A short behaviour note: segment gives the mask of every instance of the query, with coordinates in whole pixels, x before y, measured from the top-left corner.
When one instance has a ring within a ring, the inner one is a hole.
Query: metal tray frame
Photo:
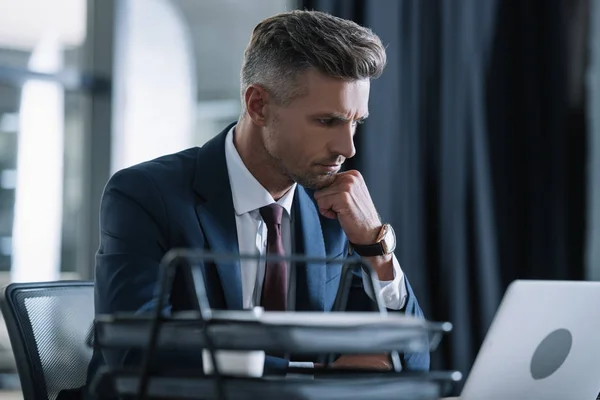
[[[143,355],[141,367],[139,371],[137,398],[143,399],[147,397],[150,378],[150,367],[158,346],[159,333],[162,327],[172,319],[162,311],[167,303],[169,290],[172,286],[176,271],[180,269],[186,276],[186,282],[192,285],[192,290],[197,311],[196,315],[198,323],[204,328],[200,330],[200,334],[203,338],[203,342],[210,355],[214,369],[212,376],[217,399],[226,400],[225,380],[231,378],[222,374],[215,356],[215,351],[221,349],[215,346],[211,327],[223,322],[218,317],[218,313],[210,307],[202,274],[198,267],[199,263],[208,262],[238,262],[244,260],[254,260],[258,262],[277,261],[285,261],[290,263],[290,276],[295,276],[296,263],[317,263],[342,264],[342,270],[340,284],[334,303],[333,310],[340,311],[345,309],[355,266],[362,268],[367,278],[367,283],[375,297],[374,302],[376,311],[382,315],[387,315],[387,310],[375,284],[377,276],[371,265],[362,259],[355,256],[344,258],[318,258],[307,256],[294,255],[288,256],[220,254],[212,253],[197,249],[171,249],[161,260],[156,306],[150,319],[150,328],[149,337]],[[397,351],[390,351],[390,358],[393,368],[393,372],[398,373],[402,371],[402,358]],[[451,328],[451,323],[440,323],[435,326],[443,332],[449,332]],[[333,360],[334,354],[329,354],[324,361],[326,369]]]

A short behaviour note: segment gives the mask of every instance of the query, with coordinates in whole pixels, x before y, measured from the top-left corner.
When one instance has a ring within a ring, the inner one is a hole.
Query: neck
[[[253,124],[251,120],[247,117],[241,117],[235,129],[234,144],[245,166],[254,177],[271,195],[277,201],[282,197],[290,190],[293,185],[293,181],[283,172],[277,160],[272,157],[265,148],[260,128]]]

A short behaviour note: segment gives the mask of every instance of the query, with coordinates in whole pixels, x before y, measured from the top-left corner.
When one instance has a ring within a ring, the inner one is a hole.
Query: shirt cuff
[[[289,363],[289,367],[300,368],[314,368],[314,363],[312,362],[304,362],[290,361]]]
[[[374,280],[374,284],[375,288],[379,288],[379,292],[386,308],[394,310],[399,310],[403,308],[406,302],[407,297],[407,293],[404,274],[395,255],[393,255],[393,269],[394,279],[389,281],[381,281],[377,279]],[[364,289],[367,295],[375,302],[375,297],[369,285],[363,284]],[[362,270],[363,282],[368,282],[368,278],[366,272]]]
[[[313,375],[311,374],[295,373],[287,373],[285,378],[292,379],[314,379]],[[314,363],[312,362],[298,362],[290,361],[289,363],[289,367],[298,368],[314,368]]]

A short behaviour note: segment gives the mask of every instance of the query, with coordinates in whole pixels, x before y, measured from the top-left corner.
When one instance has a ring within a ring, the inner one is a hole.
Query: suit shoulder
[[[166,155],[147,161],[122,169],[115,173],[109,180],[107,186],[130,187],[151,182],[159,187],[169,183],[180,183],[184,181],[189,181],[193,175],[195,168],[195,164],[199,148],[196,147],[171,154]]]

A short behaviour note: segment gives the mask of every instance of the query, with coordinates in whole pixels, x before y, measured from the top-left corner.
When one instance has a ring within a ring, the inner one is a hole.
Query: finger
[[[341,192],[322,197],[317,200],[317,204],[320,210],[331,210],[338,215],[341,213],[346,215],[352,208],[353,201],[352,197],[349,193],[345,192]]]
[[[339,183],[337,185],[335,181],[331,185],[325,188],[319,190],[314,193],[314,198],[317,200],[326,196],[329,196],[333,194],[336,194],[342,191],[341,184],[340,186]]]
[[[336,219],[337,217],[337,213],[331,209],[325,209],[319,208],[319,212],[324,216],[331,219]]]
[[[315,199],[332,194],[344,192],[348,192],[349,193],[357,190],[363,193],[366,189],[364,182],[360,174],[356,171],[349,171],[337,174],[336,178],[331,185],[316,192],[315,193]]]
[[[334,208],[335,200],[332,195],[324,197],[317,199],[317,203],[319,210],[320,214],[328,218],[334,219],[337,218],[337,213]]]
[[[320,212],[324,215],[329,211],[336,213],[338,212],[337,206],[339,203],[339,199],[338,201],[339,194],[332,194],[316,199]]]
[[[342,172],[337,174],[335,180],[328,186],[315,192],[313,197],[316,199],[333,194],[341,192],[350,187],[346,184],[349,179],[352,179],[352,175],[349,175],[348,172]]]

